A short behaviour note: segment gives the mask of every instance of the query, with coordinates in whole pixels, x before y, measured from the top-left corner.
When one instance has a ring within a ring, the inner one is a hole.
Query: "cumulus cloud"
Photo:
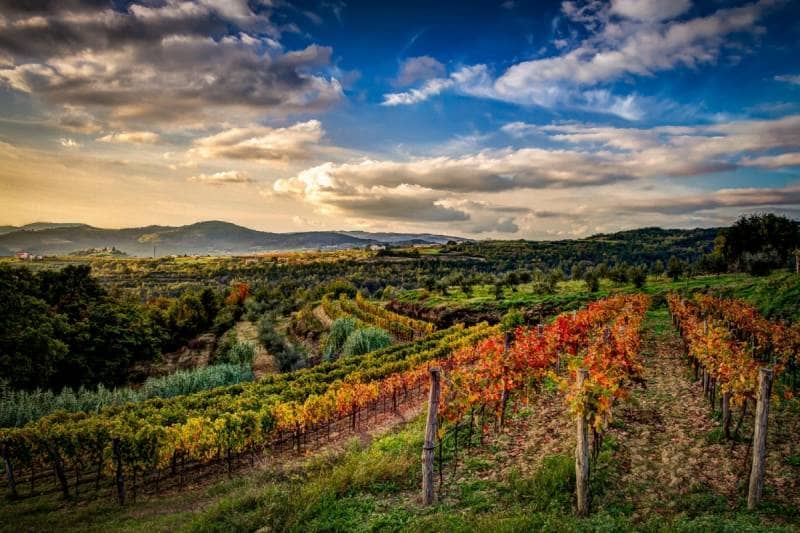
[[[524,61],[513,65],[497,77],[493,77],[486,65],[474,65],[457,70],[449,76],[431,79],[420,88],[384,95],[384,105],[409,105],[421,102],[448,90],[467,95],[547,108],[569,108],[616,115],[629,120],[639,120],[644,114],[641,98],[636,95],[615,95],[602,86],[628,76],[650,76],[680,67],[692,68],[716,62],[732,35],[759,31],[758,22],[772,2],[765,0],[738,7],[721,9],[710,15],[683,20],[673,18],[686,12],[690,6],[688,0],[672,2],[658,2],[654,0],[617,0],[610,5],[595,0],[587,3],[563,2],[563,9],[568,19],[586,26],[590,34],[575,47],[554,56]]]
[[[667,220],[669,216],[686,216],[726,209],[789,206],[798,203],[798,189],[728,189],[711,193],[691,194],[685,184],[668,194],[658,185],[666,178],[698,177],[748,166],[779,168],[799,165],[800,114],[773,120],[732,121],[713,125],[630,128],[574,123],[538,125],[515,121],[500,128],[520,142],[535,135],[548,143],[549,148],[503,148],[449,156],[407,158],[400,160],[370,158],[340,163],[327,162],[275,181],[269,194],[290,197],[310,205],[318,214],[453,224],[470,234],[531,232],[537,219],[549,219],[548,224],[570,225],[569,235],[579,235],[596,228],[588,221],[613,220],[613,216],[635,219],[637,213],[647,215],[654,224]]]
[[[129,132],[117,132],[108,134],[97,139],[100,142],[120,144],[155,144],[160,141],[160,137],[157,133],[146,131],[131,131]]]
[[[234,184],[251,183],[252,181],[246,173],[233,170],[223,171],[211,174],[200,174],[188,177],[187,181],[202,183],[203,184],[219,186],[229,184]]]
[[[457,157],[437,157],[412,159],[407,161],[373,160],[369,159],[358,162],[338,164],[326,163],[303,171],[294,177],[276,181],[275,190],[301,192],[307,195],[317,190],[364,185],[391,187],[406,185],[453,192],[494,192],[528,188],[557,188],[595,185],[630,179],[630,175],[621,174],[617,167],[604,158],[591,153],[567,150],[549,150],[534,148],[525,148],[516,150],[506,149],[494,151],[485,151]]]
[[[627,18],[642,21],[659,21],[672,19],[688,11],[691,7],[691,0],[670,0],[668,3],[660,0],[613,0],[610,9],[611,13]]]
[[[284,115],[292,112],[325,110],[343,98],[340,82],[324,73],[331,67],[331,48],[312,44],[301,50],[285,51],[278,40],[282,30],[265,15],[253,12],[245,0],[235,2],[167,0],[162,3],[138,2],[116,10],[107,2],[82,1],[25,3],[26,8],[9,6],[4,12],[9,24],[0,34],[0,53],[11,58],[12,63],[0,66],[0,83],[14,90],[35,95],[51,103],[90,108],[104,113],[117,122],[148,121],[152,122],[197,121],[206,114],[216,111],[236,109],[255,111],[268,115]],[[35,24],[25,22],[34,16],[44,22]]]
[[[313,149],[320,141],[325,133],[319,120],[311,120],[282,128],[274,128],[259,126],[232,128],[210,136],[194,140],[194,148],[190,150],[189,155],[205,158],[223,158],[247,160],[274,160],[307,159]]]
[[[444,65],[433,57],[427,56],[419,56],[405,59],[401,66],[395,82],[399,86],[406,86],[411,85],[420,81],[425,81],[434,78],[441,78],[447,73]]]

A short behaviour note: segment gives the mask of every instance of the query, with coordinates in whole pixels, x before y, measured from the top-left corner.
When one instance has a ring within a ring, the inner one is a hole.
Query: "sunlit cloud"
[[[98,141],[106,143],[125,144],[123,143],[134,144],[155,144],[160,141],[160,137],[157,133],[145,131],[133,131],[129,132],[117,132],[108,134],[97,139]]]
[[[322,139],[324,131],[319,120],[312,120],[281,128],[273,128],[262,126],[256,126],[232,128],[210,136],[197,139],[193,142],[194,147],[189,151],[190,157],[213,158],[224,158],[246,160],[275,160],[308,159],[313,149]]]
[[[252,183],[252,180],[243,172],[231,170],[229,171],[223,171],[211,174],[200,174],[188,177],[187,181],[200,183],[210,185],[216,185]]]

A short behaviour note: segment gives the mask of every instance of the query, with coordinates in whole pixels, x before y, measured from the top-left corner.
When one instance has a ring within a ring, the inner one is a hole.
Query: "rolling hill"
[[[459,238],[441,235],[324,231],[285,233],[264,232],[221,221],[206,221],[179,227],[157,226],[117,229],[102,229],[83,224],[62,224],[36,223],[18,228],[3,226],[5,233],[0,230],[0,254],[8,255],[21,250],[44,255],[60,255],[91,248],[115,247],[125,253],[136,256],[151,256],[155,252],[159,256],[175,254],[234,255],[273,251],[350,248],[363,247],[373,244],[394,244],[409,242],[439,244],[450,240],[463,241]]]

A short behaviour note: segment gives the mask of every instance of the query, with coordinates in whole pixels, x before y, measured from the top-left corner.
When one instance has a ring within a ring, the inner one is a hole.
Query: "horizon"
[[[437,232],[415,231],[407,231],[347,229],[318,229],[291,231],[276,231],[264,230],[221,219],[205,219],[183,224],[174,225],[162,224],[146,224],[139,226],[104,227],[82,222],[70,221],[37,220],[17,225],[0,223],[0,227],[14,227],[19,230],[31,225],[46,224],[85,226],[102,230],[121,230],[154,227],[179,228],[206,223],[217,223],[233,225],[242,228],[267,233],[283,234],[311,232],[351,233],[388,234],[402,234],[419,235],[428,234],[443,237],[452,237],[467,240],[528,240],[532,241],[541,240],[577,240],[589,238],[597,235],[618,233],[650,229],[654,229],[666,231],[687,231],[724,228],[730,225],[722,226],[669,227],[659,226],[642,226],[620,229],[609,232],[592,233],[579,237],[530,239],[520,238],[494,238],[466,237],[459,235]]]
[[[0,208],[8,225],[19,226],[40,220],[75,221],[103,229],[183,225],[218,220],[267,232],[354,231],[450,235],[468,239],[559,240],[645,228],[688,229],[730,226],[740,215],[766,211],[800,219],[800,3],[787,1],[637,0],[524,2],[520,1],[382,5],[362,1],[281,2],[200,0],[120,1],[67,0],[26,5],[0,0]]]

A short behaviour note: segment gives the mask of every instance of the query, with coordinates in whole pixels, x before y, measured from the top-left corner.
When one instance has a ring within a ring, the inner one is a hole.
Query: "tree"
[[[680,278],[684,271],[684,264],[674,255],[670,257],[667,266],[667,274],[673,281],[677,281]]]
[[[783,268],[787,266],[792,253],[800,244],[800,223],[783,216],[767,213],[740,217],[732,227],[722,229],[715,248],[724,256],[727,263],[735,270],[749,270],[761,273],[772,268]]]
[[[591,293],[596,293],[599,289],[599,278],[597,274],[592,270],[587,270],[584,274],[584,280],[586,284],[587,290]]]
[[[641,289],[645,285],[647,277],[647,269],[643,266],[630,266],[628,269],[627,278],[637,289]]]
[[[504,294],[503,288],[503,284],[497,281],[494,285],[494,296],[496,300],[499,300],[503,298]]]
[[[698,269],[703,272],[707,273],[718,274],[725,272],[727,269],[727,263],[722,253],[716,250],[714,251],[703,255],[698,262]]]
[[[612,268],[608,270],[608,278],[613,281],[619,283],[624,283],[628,281],[629,267],[624,263],[619,263]],[[595,270],[596,274],[601,278],[599,271]]]
[[[660,260],[656,260],[653,265],[652,270],[653,274],[657,276],[661,276],[664,274],[665,270],[664,263]]]

